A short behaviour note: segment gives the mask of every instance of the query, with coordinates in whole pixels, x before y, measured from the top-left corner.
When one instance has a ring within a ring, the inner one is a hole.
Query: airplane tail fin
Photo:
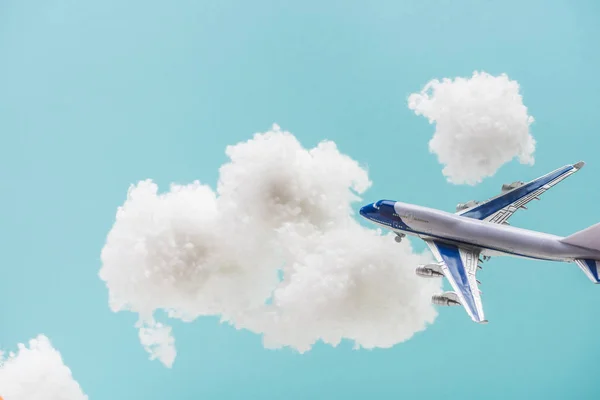
[[[600,223],[594,225],[583,230],[577,232],[565,238],[561,239],[561,242],[589,249],[596,250],[600,250]]]
[[[600,223],[599,223],[571,235],[565,238],[561,239],[561,242],[593,250],[600,250]],[[586,259],[576,259],[575,262],[592,282],[596,283],[600,283],[600,260]]]

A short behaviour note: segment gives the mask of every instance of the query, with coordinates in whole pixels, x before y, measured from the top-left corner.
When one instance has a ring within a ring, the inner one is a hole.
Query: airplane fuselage
[[[396,241],[401,241],[406,234],[424,239],[437,262],[418,266],[415,270],[416,275],[425,278],[445,277],[453,290],[431,296],[432,304],[444,306],[462,306],[474,322],[487,323],[476,276],[481,261],[492,256],[510,256],[541,260],[570,262],[576,264],[594,284],[600,284],[600,222],[565,237],[509,226],[507,221],[518,209],[526,209],[529,202],[540,199],[541,195],[558,183],[582,168],[585,163],[581,161],[572,165],[566,165],[529,182],[516,181],[502,186],[502,193],[483,201],[471,201],[457,206],[457,213],[451,213],[426,207],[383,199],[360,208],[360,215],[378,225],[391,230],[397,234]]]
[[[463,246],[470,246],[482,249],[482,255],[493,256],[506,255],[536,259],[558,261],[572,261],[577,258],[600,259],[600,252],[564,243],[560,241],[562,237],[545,233],[504,225],[487,222],[421,206],[386,200],[364,206],[359,212],[362,216],[381,226],[400,234],[417,236],[423,239],[433,239],[452,243]]]

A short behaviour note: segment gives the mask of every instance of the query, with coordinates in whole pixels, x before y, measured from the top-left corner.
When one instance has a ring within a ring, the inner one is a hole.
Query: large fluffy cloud
[[[409,96],[409,106],[416,114],[425,116],[430,122],[436,124],[436,131],[429,144],[430,151],[437,155],[440,163],[444,165],[443,172],[450,182],[458,184],[475,184],[492,175],[504,164],[517,157],[521,163],[533,164],[534,160],[535,141],[528,130],[533,120],[523,103],[517,82],[509,79],[505,74],[498,76],[475,72],[471,78],[464,78],[433,80],[426,84],[422,91]]]
[[[230,161],[221,167],[216,191],[197,182],[186,185],[173,185],[167,193],[159,193],[157,185],[150,181],[143,181],[131,187],[124,205],[119,210],[102,252],[101,278],[107,283],[112,311],[130,310],[139,314],[140,340],[151,355],[170,367],[175,357],[175,349],[170,327],[155,320],[155,310],[166,310],[170,317],[190,321],[202,315],[217,315],[239,328],[262,334],[267,347],[289,346],[304,352],[319,340],[335,345],[343,339],[351,339],[360,347],[388,347],[407,339],[433,321],[437,314],[430,302],[430,295],[440,289],[440,280],[419,279],[414,272],[415,265],[429,260],[429,255],[414,254],[408,241],[398,245],[390,235],[359,225],[353,214],[353,204],[370,185],[367,173],[357,162],[342,154],[333,142],[323,142],[311,149],[305,149],[292,134],[274,126],[271,131],[255,135],[251,140],[228,147],[226,151]]]
[[[59,352],[53,348],[47,337],[40,335],[36,338],[29,341],[29,347],[19,343],[17,354],[10,353],[6,359],[0,351],[0,396],[5,400],[87,400],[88,398],[82,391],[78,383],[73,379],[70,369],[65,365]]]

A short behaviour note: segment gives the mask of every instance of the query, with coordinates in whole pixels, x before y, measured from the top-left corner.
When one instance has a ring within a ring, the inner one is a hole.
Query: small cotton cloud
[[[120,207],[102,252],[102,265],[99,275],[108,287],[110,308],[115,312],[127,310],[139,314],[140,341],[151,355],[171,367],[176,353],[170,327],[154,320],[156,311],[165,310],[169,317],[189,322],[201,316],[216,316],[240,329],[245,329],[263,335],[265,347],[290,347],[302,352],[309,350],[316,340],[335,345],[344,339],[352,340],[358,348],[390,347],[407,339],[433,322],[437,314],[430,302],[431,294],[440,290],[441,281],[418,278],[414,272],[416,265],[430,260],[429,255],[415,254],[407,240],[398,245],[392,236],[360,225],[353,214],[353,205],[371,184],[366,171],[356,161],[341,153],[333,142],[325,141],[311,149],[305,149],[292,134],[274,126],[272,130],[225,149],[230,161],[221,167],[216,191],[198,182],[185,185],[172,185],[168,192],[161,193],[152,181],[142,181],[130,188],[125,203]]]
[[[17,353],[10,353],[6,358],[0,351],[0,396],[5,400],[87,400],[88,398],[82,391],[78,383],[73,379],[70,369],[65,365],[59,352],[53,348],[47,337],[41,335],[29,341],[29,347],[19,343]]]
[[[519,84],[505,75],[493,76],[484,72],[475,72],[471,78],[444,79],[440,82],[436,79],[428,82],[420,93],[414,93],[409,96],[408,105],[416,114],[425,116],[431,123],[436,123],[436,130],[429,144],[430,151],[436,154],[440,163],[444,165],[443,173],[451,183],[474,185],[491,176],[503,165],[516,157],[520,163],[533,165],[534,161],[535,141],[529,131],[529,126],[534,120],[528,113],[519,91]]]
[[[139,325],[141,325],[139,331],[139,336],[141,344],[144,346],[145,350],[151,354],[151,359],[158,359],[166,366],[170,368],[172,366],[176,356],[176,350],[174,344],[174,339],[171,333],[172,328],[151,320]]]

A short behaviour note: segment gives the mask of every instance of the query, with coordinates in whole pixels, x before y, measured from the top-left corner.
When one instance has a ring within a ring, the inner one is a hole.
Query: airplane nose
[[[372,203],[362,207],[359,211],[360,215],[366,218],[367,218],[376,211]]]

